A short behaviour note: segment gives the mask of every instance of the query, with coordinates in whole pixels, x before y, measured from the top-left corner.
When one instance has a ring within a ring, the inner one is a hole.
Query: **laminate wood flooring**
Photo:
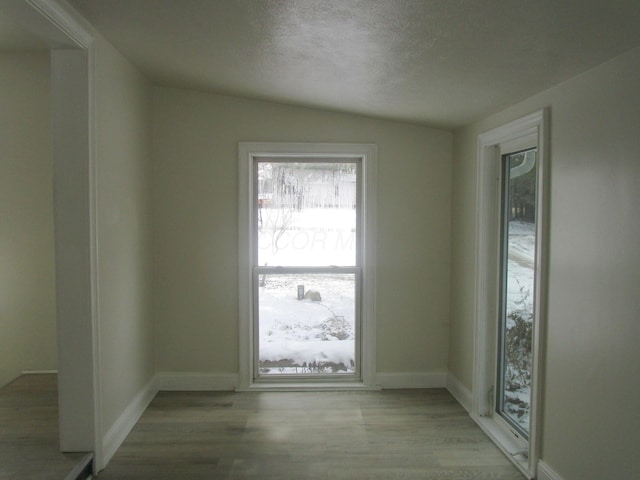
[[[105,470],[98,475],[98,480],[229,479],[383,479],[522,480],[523,476],[481,431],[446,390],[387,390],[379,392],[159,392]]]
[[[85,455],[81,453],[65,454],[59,452],[58,404],[57,387],[57,374],[34,374],[21,376],[0,389],[0,479],[5,480],[63,480]]]

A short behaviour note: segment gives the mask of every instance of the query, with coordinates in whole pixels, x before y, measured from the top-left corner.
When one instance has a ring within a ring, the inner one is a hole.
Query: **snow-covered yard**
[[[505,366],[506,370],[504,408],[512,419],[528,431],[531,390],[530,392],[530,337],[533,308],[535,251],[535,224],[512,220],[509,225],[508,270],[506,308],[507,319],[506,326],[507,348],[513,349],[512,362],[507,358]]]
[[[264,277],[264,286],[259,287],[259,350],[260,370],[262,374],[329,373],[349,373],[354,371],[355,361],[355,275],[275,274]],[[297,294],[299,285],[303,285],[307,296],[318,297],[307,292],[317,292],[321,300],[306,298],[298,300]]]
[[[355,366],[355,274],[277,274],[261,275],[259,291],[259,360],[261,374],[292,374],[353,373]],[[258,240],[258,261],[261,266],[311,267],[335,265],[340,266],[354,266],[356,262],[356,209],[323,208],[284,211],[276,209],[263,208],[260,213],[261,223]],[[298,298],[299,285],[305,293],[313,298]]]

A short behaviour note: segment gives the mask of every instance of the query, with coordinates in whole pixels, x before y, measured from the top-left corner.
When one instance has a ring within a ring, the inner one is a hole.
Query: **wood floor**
[[[59,438],[57,396],[57,376],[53,374],[23,375],[0,389],[0,479],[5,480],[27,479],[32,480],[63,480],[82,458],[85,454],[63,454],[59,452]]]
[[[229,479],[383,479],[522,480],[521,474],[487,438],[446,390],[390,390],[379,392],[277,392],[245,393],[217,392],[162,392],[158,394],[98,480]]]

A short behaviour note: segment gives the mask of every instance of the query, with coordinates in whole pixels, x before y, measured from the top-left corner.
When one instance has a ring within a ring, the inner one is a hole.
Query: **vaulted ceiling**
[[[636,0],[67,0],[117,48],[157,84],[220,93],[361,114],[449,128],[459,127],[561,82],[622,53],[640,45],[640,1]]]

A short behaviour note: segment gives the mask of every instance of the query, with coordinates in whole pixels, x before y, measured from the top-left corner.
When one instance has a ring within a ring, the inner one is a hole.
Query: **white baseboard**
[[[537,464],[537,480],[563,480],[563,478],[558,474],[547,464],[543,460],[539,460]]]
[[[458,378],[451,374],[447,374],[447,389],[452,395],[461,405],[467,412],[471,412],[472,400],[472,393]]]
[[[59,370],[53,369],[51,370],[26,370],[21,372],[21,375],[28,375],[47,374],[57,374]]]
[[[103,437],[102,452],[102,461],[103,465],[98,466],[98,470],[106,466],[137,422],[157,393],[156,382],[154,376],[133,399]]]
[[[235,390],[239,384],[239,376],[235,373],[222,374],[208,373],[173,372],[161,372],[156,375],[156,388],[160,391],[228,391]],[[435,373],[377,373],[375,385],[379,385],[384,389],[423,388],[443,388],[448,387],[447,373],[443,372]]]
[[[376,384],[380,385],[382,389],[429,388],[442,388],[446,387],[446,380],[447,374],[443,372],[441,373],[377,373],[376,378]]]
[[[159,391],[233,391],[238,386],[239,382],[238,374],[234,373],[226,374],[204,373],[159,372],[156,376],[156,386]]]

